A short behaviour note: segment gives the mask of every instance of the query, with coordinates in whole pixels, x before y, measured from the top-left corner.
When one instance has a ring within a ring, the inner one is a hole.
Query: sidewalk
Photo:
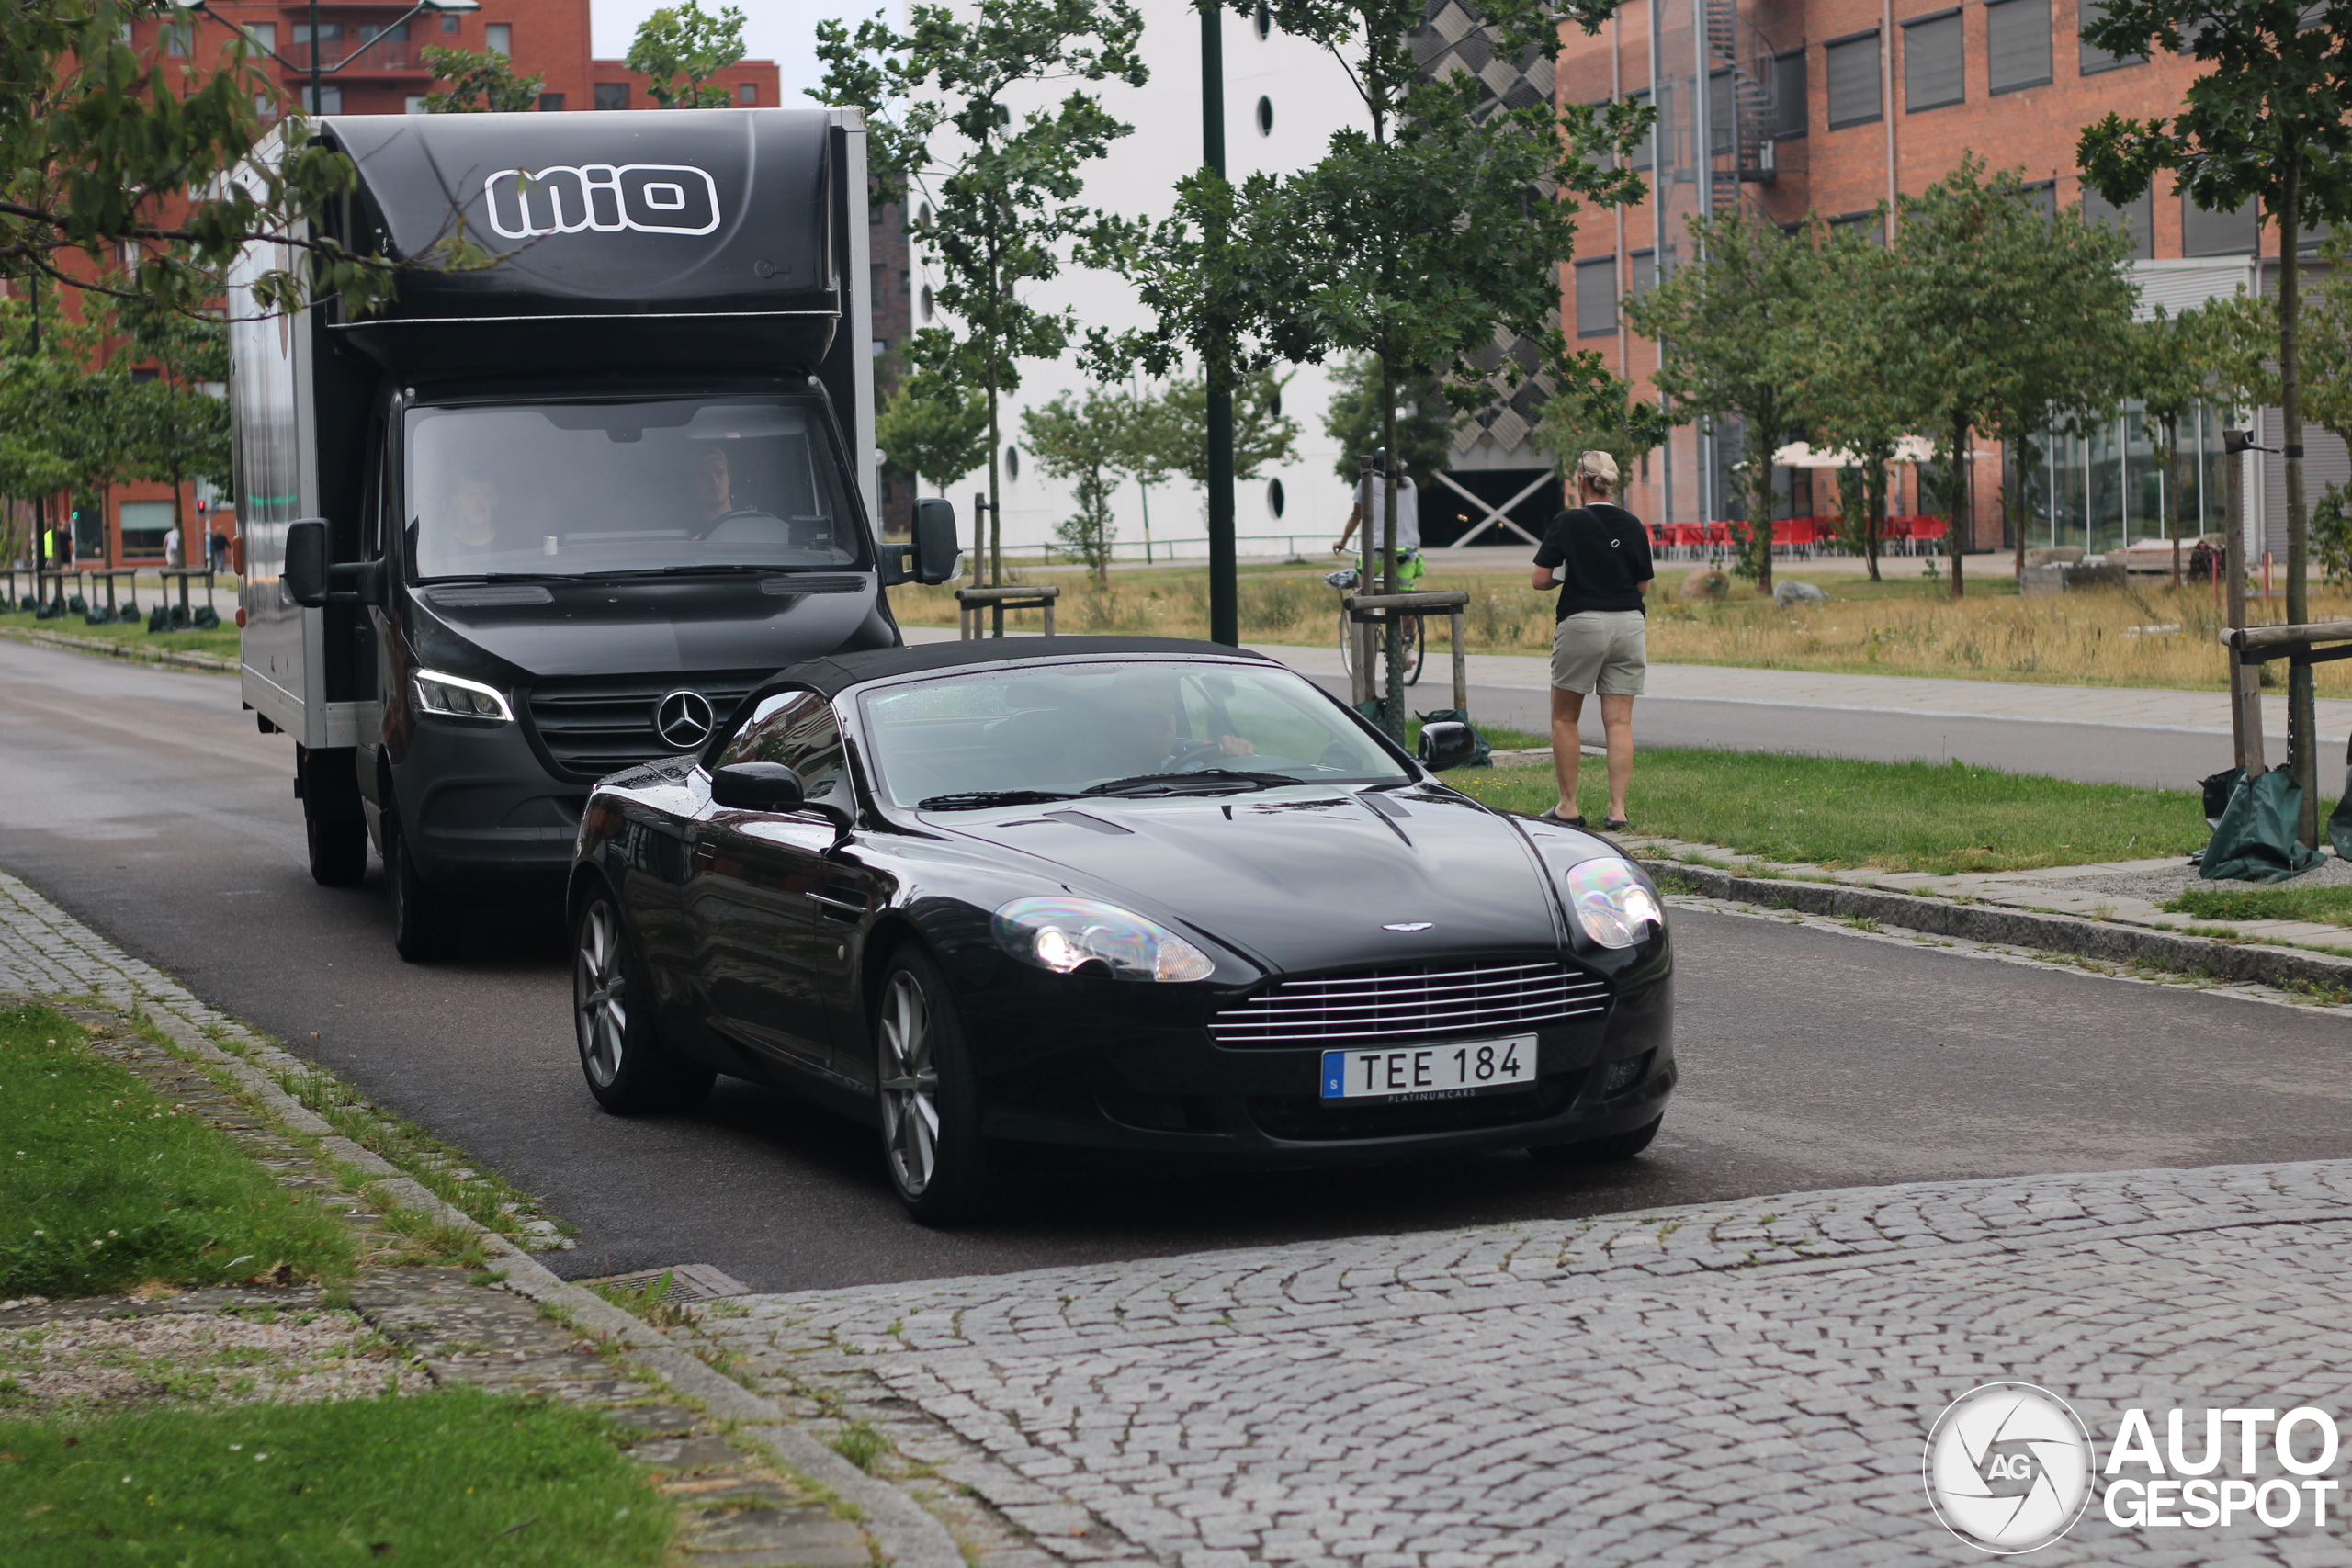
[[[2221,1406],[2341,1408],[2352,1393],[2352,1334],[2336,1307],[2352,1257],[2352,1161],[1854,1189],[1615,1218],[1340,1241],[860,1290],[744,1298],[699,1332],[741,1358],[763,1390],[839,1402],[888,1435],[903,1462],[978,1494],[1065,1562],[1166,1562],[1187,1568],[1482,1568],[1488,1563],[1950,1563],[1980,1560],[1937,1524],[1921,1490],[1923,1438],[1947,1402],[1987,1381],[2030,1381],[2071,1402],[2104,1450],[2126,1405]],[[2096,1501],[2071,1534],[2035,1562],[2315,1562],[2343,1558],[2311,1529],[2139,1530],[2109,1525]]]

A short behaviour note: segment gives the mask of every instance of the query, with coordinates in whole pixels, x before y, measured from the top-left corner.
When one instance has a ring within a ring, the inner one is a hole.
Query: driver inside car
[[[707,541],[728,540],[791,545],[789,524],[758,508],[741,504],[734,496],[731,461],[723,446],[705,443],[688,461],[686,478],[691,520],[689,537]]]
[[[1115,682],[1110,716],[1120,754],[1133,761],[1130,773],[1150,773],[1220,765],[1225,759],[1255,755],[1254,742],[1227,730],[1207,740],[1193,736],[1182,689],[1159,675],[1144,675]]]

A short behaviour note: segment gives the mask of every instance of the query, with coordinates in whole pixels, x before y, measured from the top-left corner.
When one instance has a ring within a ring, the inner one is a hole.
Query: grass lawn
[[[354,1268],[354,1247],[344,1226],[311,1201],[279,1186],[227,1135],[160,1100],[133,1074],[85,1050],[82,1032],[63,1016],[41,1007],[0,1010],[0,1296],[76,1296],[120,1292],[151,1280],[189,1285],[224,1284],[288,1267],[297,1277],[339,1279]]]
[[[1634,831],[1708,843],[1779,861],[1943,874],[2068,865],[2189,852],[2210,838],[2198,793],[2085,784],[1954,765],[1887,763],[1758,752],[1661,749],[1639,752],[1628,804]],[[1537,814],[1555,803],[1557,792],[1549,767],[1450,773],[1446,782],[1497,807]],[[1580,806],[1597,825],[1605,808],[1605,772],[1600,758],[1587,758],[1580,777]]]
[[[405,1398],[201,1411],[153,1411],[81,1423],[0,1423],[0,1519],[6,1519],[4,1558],[16,1568],[73,1568],[116,1563],[203,1563],[208,1568],[258,1568],[387,1560],[404,1565],[544,1564],[553,1568],[611,1568],[662,1562],[672,1534],[672,1513],[648,1475],[617,1450],[613,1428],[590,1413],[455,1388]]]
[[[234,660],[240,656],[240,633],[232,623],[212,630],[189,629],[160,634],[149,634],[143,621],[138,624],[115,623],[92,626],[77,614],[42,622],[28,613],[0,613],[0,626],[52,632],[67,636],[125,643],[139,649],[163,651],[204,653]],[[153,608],[152,601],[142,607]]]
[[[2233,920],[2294,920],[2352,927],[2352,885],[2339,884],[2301,887],[2290,884],[2255,890],[2192,886],[2163,907],[2169,910],[2192,914],[2203,919]],[[2330,808],[2322,807],[2323,819]]]

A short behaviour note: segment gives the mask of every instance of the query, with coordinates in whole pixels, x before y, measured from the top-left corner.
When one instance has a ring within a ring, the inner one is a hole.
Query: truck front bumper
[[[511,886],[517,876],[560,887],[571,862],[588,788],[550,775],[518,723],[483,724],[447,720],[420,716],[401,759],[390,767],[411,854],[427,883],[448,887],[495,881]]]

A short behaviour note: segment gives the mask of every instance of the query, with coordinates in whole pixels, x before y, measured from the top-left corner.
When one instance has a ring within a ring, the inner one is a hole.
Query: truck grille
[[[644,676],[564,677],[544,680],[530,691],[526,706],[528,721],[553,765],[582,782],[593,782],[624,769],[680,753],[682,749],[664,740],[655,728],[655,709],[666,694],[684,689],[697,692],[709,702],[717,727],[724,728],[745,697],[773,671],[764,670]]]
[[[1208,1028],[1218,1044],[1239,1047],[1322,1046],[1342,1043],[1382,1044],[1506,1032],[1602,1014],[1610,1004],[1610,987],[1604,979],[1571,971],[1557,961],[1469,963],[1438,962],[1289,980],[1216,1015]]]

